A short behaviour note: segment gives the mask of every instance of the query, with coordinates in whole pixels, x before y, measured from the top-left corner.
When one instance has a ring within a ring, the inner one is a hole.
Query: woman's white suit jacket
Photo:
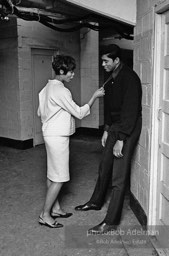
[[[74,117],[81,119],[86,116],[90,114],[90,108],[88,104],[83,105],[85,106],[80,107],[73,101],[71,93],[64,85],[61,81],[55,80],[49,80],[46,86],[40,91],[39,96],[39,101],[38,114],[41,118],[42,124],[42,128],[43,136],[68,136],[72,135],[75,131],[75,122]]]

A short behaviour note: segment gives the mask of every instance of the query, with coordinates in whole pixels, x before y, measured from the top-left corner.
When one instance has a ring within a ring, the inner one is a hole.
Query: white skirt
[[[69,136],[45,136],[44,139],[46,148],[47,156],[47,178],[52,181],[55,182],[66,182],[70,180],[69,169]]]

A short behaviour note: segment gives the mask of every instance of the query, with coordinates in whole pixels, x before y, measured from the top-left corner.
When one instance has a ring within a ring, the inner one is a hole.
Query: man
[[[99,168],[99,173],[96,185],[92,197],[86,204],[75,207],[76,211],[100,210],[104,202],[109,182],[112,176],[112,193],[106,216],[100,224],[90,229],[89,231],[103,233],[115,229],[120,222],[123,205],[125,194],[125,190],[130,173],[130,166],[134,150],[137,144],[141,132],[142,120],[142,113],[141,100],[142,96],[141,83],[138,75],[121,61],[121,49],[115,44],[104,47],[102,54],[102,66],[104,67],[105,71],[111,73],[105,84],[105,121],[104,132],[102,138],[102,145],[104,148],[102,159]],[[117,158],[117,164],[115,169],[113,169],[114,158]]]

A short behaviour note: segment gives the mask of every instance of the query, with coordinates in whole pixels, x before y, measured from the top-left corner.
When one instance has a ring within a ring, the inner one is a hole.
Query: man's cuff
[[[118,136],[118,140],[120,140],[124,141],[126,139],[127,135],[123,133],[119,132]]]
[[[104,131],[107,131],[108,133],[110,126],[109,125],[105,125],[104,127]]]

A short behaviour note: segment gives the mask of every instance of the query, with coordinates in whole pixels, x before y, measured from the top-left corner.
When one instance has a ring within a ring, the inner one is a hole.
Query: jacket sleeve
[[[71,93],[67,88],[64,88],[64,90],[61,90],[57,96],[55,95],[53,98],[56,104],[57,104],[63,109],[69,113],[73,116],[79,119],[83,119],[86,116],[90,114],[90,106],[87,104],[81,107],[79,106],[73,101]]]
[[[118,140],[125,140],[127,136],[130,136],[136,124],[137,119],[140,111],[141,105],[141,94],[142,96],[141,89],[141,84],[140,79],[134,76],[130,76],[126,78],[125,79],[125,83],[127,83],[127,85],[124,91],[123,100],[121,108],[120,117],[120,122],[117,123],[112,125],[110,129],[110,133],[113,132],[115,133]]]

